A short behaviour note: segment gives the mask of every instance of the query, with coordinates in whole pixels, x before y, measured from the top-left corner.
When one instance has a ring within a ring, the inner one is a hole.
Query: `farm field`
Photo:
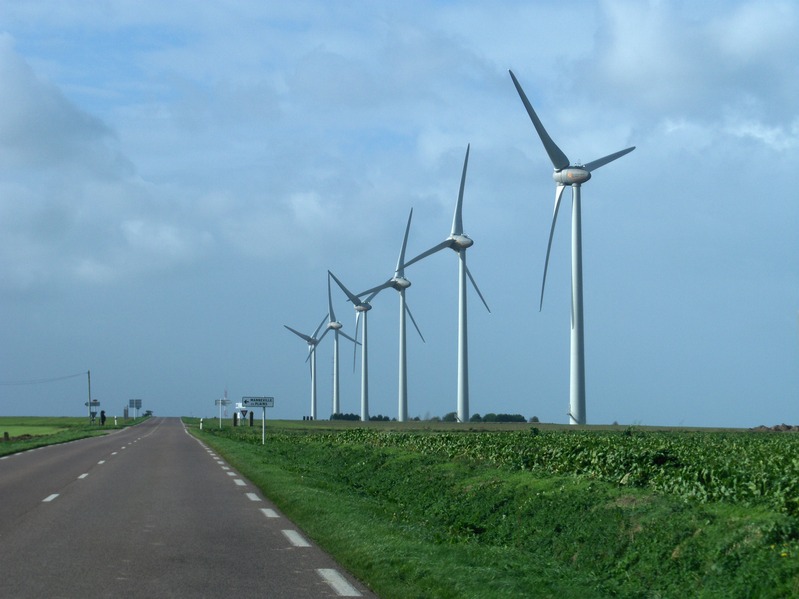
[[[112,418],[102,427],[98,424],[90,424],[87,417],[8,417],[0,416],[0,456],[47,445],[66,442],[95,435],[104,434],[113,429],[131,425],[139,421],[131,419],[114,427]],[[9,441],[3,441],[4,433],[8,433]]]
[[[799,597],[799,435],[787,433],[645,430],[615,427],[604,430],[579,430],[543,425],[484,426],[376,423],[365,426],[329,422],[299,423],[268,422],[266,444],[262,447],[260,426],[216,429],[216,421],[207,420],[202,432],[189,420],[191,429],[262,489],[293,520],[382,597]]]

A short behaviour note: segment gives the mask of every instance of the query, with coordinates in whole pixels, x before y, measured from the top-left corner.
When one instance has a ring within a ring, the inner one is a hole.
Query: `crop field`
[[[383,597],[799,597],[799,435],[790,433],[612,430],[555,430],[540,426],[472,430],[447,428],[419,430],[354,426],[335,428],[321,422],[302,427],[274,422],[268,424],[266,444],[261,446],[260,427],[192,430],[213,446],[316,540]]]
[[[60,443],[105,433],[115,428],[120,428],[132,424],[132,420],[115,427],[110,420],[103,428],[97,424],[90,424],[87,417],[0,417],[0,456],[52,444]],[[4,441],[4,433],[8,433],[9,441]]]

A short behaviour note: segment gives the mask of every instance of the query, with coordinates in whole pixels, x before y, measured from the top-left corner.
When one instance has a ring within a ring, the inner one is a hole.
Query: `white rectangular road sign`
[[[257,407],[270,408],[274,407],[274,397],[242,397],[242,405],[250,408]]]

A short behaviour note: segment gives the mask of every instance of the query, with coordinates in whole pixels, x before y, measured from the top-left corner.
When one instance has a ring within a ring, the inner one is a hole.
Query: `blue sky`
[[[408,211],[415,209],[407,251],[412,256],[448,236],[466,144],[472,144],[463,215],[465,232],[475,240],[468,263],[492,310],[488,315],[474,293],[469,297],[471,412],[512,412],[567,423],[569,384],[569,193],[555,231],[544,309],[537,307],[554,195],[551,166],[507,73],[512,68],[552,137],[572,160],[586,162],[633,144],[637,150],[595,173],[582,192],[588,422],[741,427],[799,421],[799,201],[790,175],[799,163],[799,9],[791,2],[574,2],[568,27],[561,2],[503,2],[501,9],[479,2],[169,2],[0,2],[0,413],[81,415],[87,394],[83,377],[41,384],[11,384],[92,371],[92,393],[112,415],[134,397],[161,415],[213,415],[215,398],[271,394],[277,401],[268,418],[299,418],[308,412],[309,382],[305,344],[283,328],[284,323],[310,333],[326,311],[327,269],[356,291],[392,276]],[[409,330],[409,415],[422,417],[455,411],[457,259],[443,251],[409,268],[408,302],[427,342]],[[397,295],[389,290],[379,295],[370,314],[371,414],[397,415]],[[342,410],[358,412],[360,382],[348,347],[342,345]],[[319,414],[330,413],[332,350],[327,338],[319,350]],[[337,317],[353,335],[354,316],[342,293],[334,296]]]

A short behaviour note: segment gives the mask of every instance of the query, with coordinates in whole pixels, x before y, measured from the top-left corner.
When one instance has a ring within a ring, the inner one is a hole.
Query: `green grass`
[[[109,419],[103,427],[98,423],[90,424],[87,417],[0,417],[0,434],[8,433],[10,440],[6,441],[0,436],[0,456],[11,454],[48,445],[62,443],[92,436],[105,434],[111,430],[126,427],[141,421],[132,419],[114,426],[113,419]]]
[[[260,428],[206,429],[201,436],[262,490],[315,541],[335,555],[351,571],[384,598],[433,597],[786,597],[799,595],[799,526],[795,516],[772,507],[768,502],[691,501],[671,494],[607,482],[591,475],[567,473],[556,474],[501,467],[479,458],[447,455],[442,451],[423,449],[448,438],[431,429],[412,432],[389,427],[379,439],[392,441],[405,435],[423,435],[419,447],[374,444],[369,435],[350,434],[352,426],[270,423],[265,447],[260,445]],[[490,438],[483,433],[458,433],[449,440],[457,447],[466,448]],[[570,432],[553,433],[552,441]]]

